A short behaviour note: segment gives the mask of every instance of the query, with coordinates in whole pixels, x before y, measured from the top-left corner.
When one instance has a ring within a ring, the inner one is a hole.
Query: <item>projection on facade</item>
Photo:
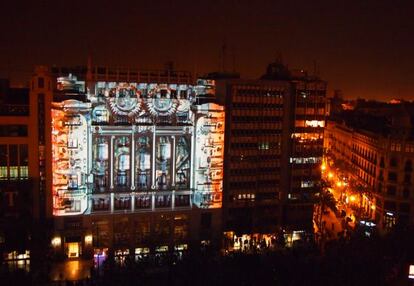
[[[125,212],[148,211],[196,207],[203,208],[220,208],[222,201],[223,148],[224,140],[224,108],[212,102],[204,103],[199,99],[214,90],[214,82],[200,79],[197,86],[174,84],[96,82],[94,89],[85,94],[79,94],[79,99],[67,91],[80,90],[85,86],[71,78],[59,78],[58,86],[63,94],[60,101],[54,100],[52,112],[53,174],[53,199],[54,215],[59,216],[121,211]],[[70,99],[65,99],[65,94],[71,94]]]

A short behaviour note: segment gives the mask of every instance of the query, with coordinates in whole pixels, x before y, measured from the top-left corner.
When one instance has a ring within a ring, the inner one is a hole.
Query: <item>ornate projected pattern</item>
[[[52,138],[53,142],[53,159],[54,177],[53,181],[54,215],[67,215],[99,212],[172,210],[176,208],[190,208],[194,205],[201,208],[220,208],[221,204],[224,132],[224,108],[213,103],[197,104],[199,96],[211,93],[214,83],[205,81],[203,85],[195,86],[168,84],[97,82],[94,91],[89,91],[86,101],[68,100],[54,103],[52,112],[53,122]]]

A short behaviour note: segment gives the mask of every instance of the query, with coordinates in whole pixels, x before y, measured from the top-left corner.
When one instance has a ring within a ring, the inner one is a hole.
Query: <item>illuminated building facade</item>
[[[412,163],[414,159],[414,148],[412,116],[414,110],[411,104],[402,104],[394,105],[382,103],[375,103],[376,107],[361,111],[358,107],[349,114],[345,113],[336,116],[337,121],[329,121],[326,129],[325,140],[325,147],[331,158],[344,162],[344,173],[349,175],[357,181],[361,187],[359,205],[364,214],[375,222],[379,230],[388,230],[397,224],[405,225],[414,223],[412,192]]]
[[[50,173],[51,207],[54,223],[54,232],[52,243],[56,253],[63,253],[69,257],[97,254],[104,255],[111,250],[118,257],[134,254],[138,257],[152,253],[182,251],[190,247],[220,243],[224,138],[224,108],[214,102],[214,81],[200,80],[194,86],[188,74],[169,71],[161,72],[119,71],[113,72],[108,69],[90,68],[88,72],[80,69],[78,74],[62,76],[64,72],[54,69],[48,78],[56,79],[56,90],[46,98],[51,106],[50,119],[51,130],[46,129],[50,137],[50,160],[52,173]]]
[[[280,62],[269,66],[267,74],[260,80],[226,79],[217,81],[217,93],[226,108],[226,129],[224,189],[224,208],[225,230],[231,240],[235,237],[234,242],[249,240],[259,241],[266,238],[267,244],[275,238],[277,232],[280,236],[285,230],[285,240],[289,243],[307,234],[313,234],[312,219],[314,198],[321,176],[320,168],[323,152],[323,132],[325,124],[325,108],[326,82],[314,77],[310,77],[303,72],[295,73],[287,70]]]

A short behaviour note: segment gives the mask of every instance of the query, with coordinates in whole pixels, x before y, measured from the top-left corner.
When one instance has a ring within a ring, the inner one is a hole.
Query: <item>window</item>
[[[385,201],[384,204],[384,209],[387,211],[396,211],[396,203],[392,201]]]
[[[395,225],[396,221],[395,217],[393,213],[387,213],[384,217],[384,222],[385,228],[391,228]]]
[[[314,182],[312,181],[301,181],[301,188],[309,188],[314,186]]]
[[[27,125],[0,125],[0,137],[24,137],[28,135],[28,130]]]
[[[403,198],[405,198],[405,199],[409,198],[410,193],[409,189],[405,188],[403,191]]]
[[[414,144],[407,144],[405,147],[405,152],[408,152],[413,153],[414,151]]]
[[[380,162],[380,167],[383,168],[385,167],[384,158],[385,157],[381,157]]]
[[[325,123],[324,121],[316,120],[306,120],[305,122],[305,126],[308,127],[324,127]]]
[[[411,160],[407,160],[405,164],[405,169],[404,167],[405,172],[411,172],[412,170],[412,162]]]
[[[39,77],[38,80],[38,88],[44,88],[44,78],[43,77]]]
[[[411,174],[405,174],[404,177],[404,183],[410,183],[411,181]]]
[[[8,146],[4,144],[3,144],[1,145],[0,146],[0,179],[7,179],[8,177]]]
[[[395,158],[391,158],[389,163],[391,167],[397,167],[397,159]]]
[[[409,213],[410,211],[410,205],[407,203],[400,203],[399,207],[400,211],[400,212]]]
[[[382,185],[380,182],[378,185],[378,193],[381,193],[382,191]]]
[[[396,182],[397,180],[397,173],[393,172],[389,172],[388,175],[388,180],[391,181]]]
[[[383,181],[384,177],[383,175],[383,171],[381,170],[380,169],[379,176],[378,177],[379,181]]]
[[[389,185],[388,187],[387,185],[387,195],[391,196],[395,196],[396,194],[396,187],[394,186]]]

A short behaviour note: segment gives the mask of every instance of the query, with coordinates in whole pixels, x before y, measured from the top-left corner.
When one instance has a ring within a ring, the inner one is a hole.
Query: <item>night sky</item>
[[[226,43],[226,69],[232,71],[234,66],[245,78],[257,78],[263,73],[267,64],[280,56],[292,68],[303,68],[313,72],[315,61],[323,79],[328,80],[330,89],[341,89],[347,98],[389,99],[394,98],[414,99],[414,1],[383,0],[335,1],[279,1],[193,0],[159,1],[155,0],[139,1],[92,1],[88,0],[78,1],[0,1],[0,77],[10,76],[15,82],[28,78],[34,65],[43,63],[49,65],[85,65],[90,54],[94,65],[104,65],[137,67],[143,69],[161,69],[166,61],[174,61],[177,69],[201,73],[220,70],[222,44]]]

